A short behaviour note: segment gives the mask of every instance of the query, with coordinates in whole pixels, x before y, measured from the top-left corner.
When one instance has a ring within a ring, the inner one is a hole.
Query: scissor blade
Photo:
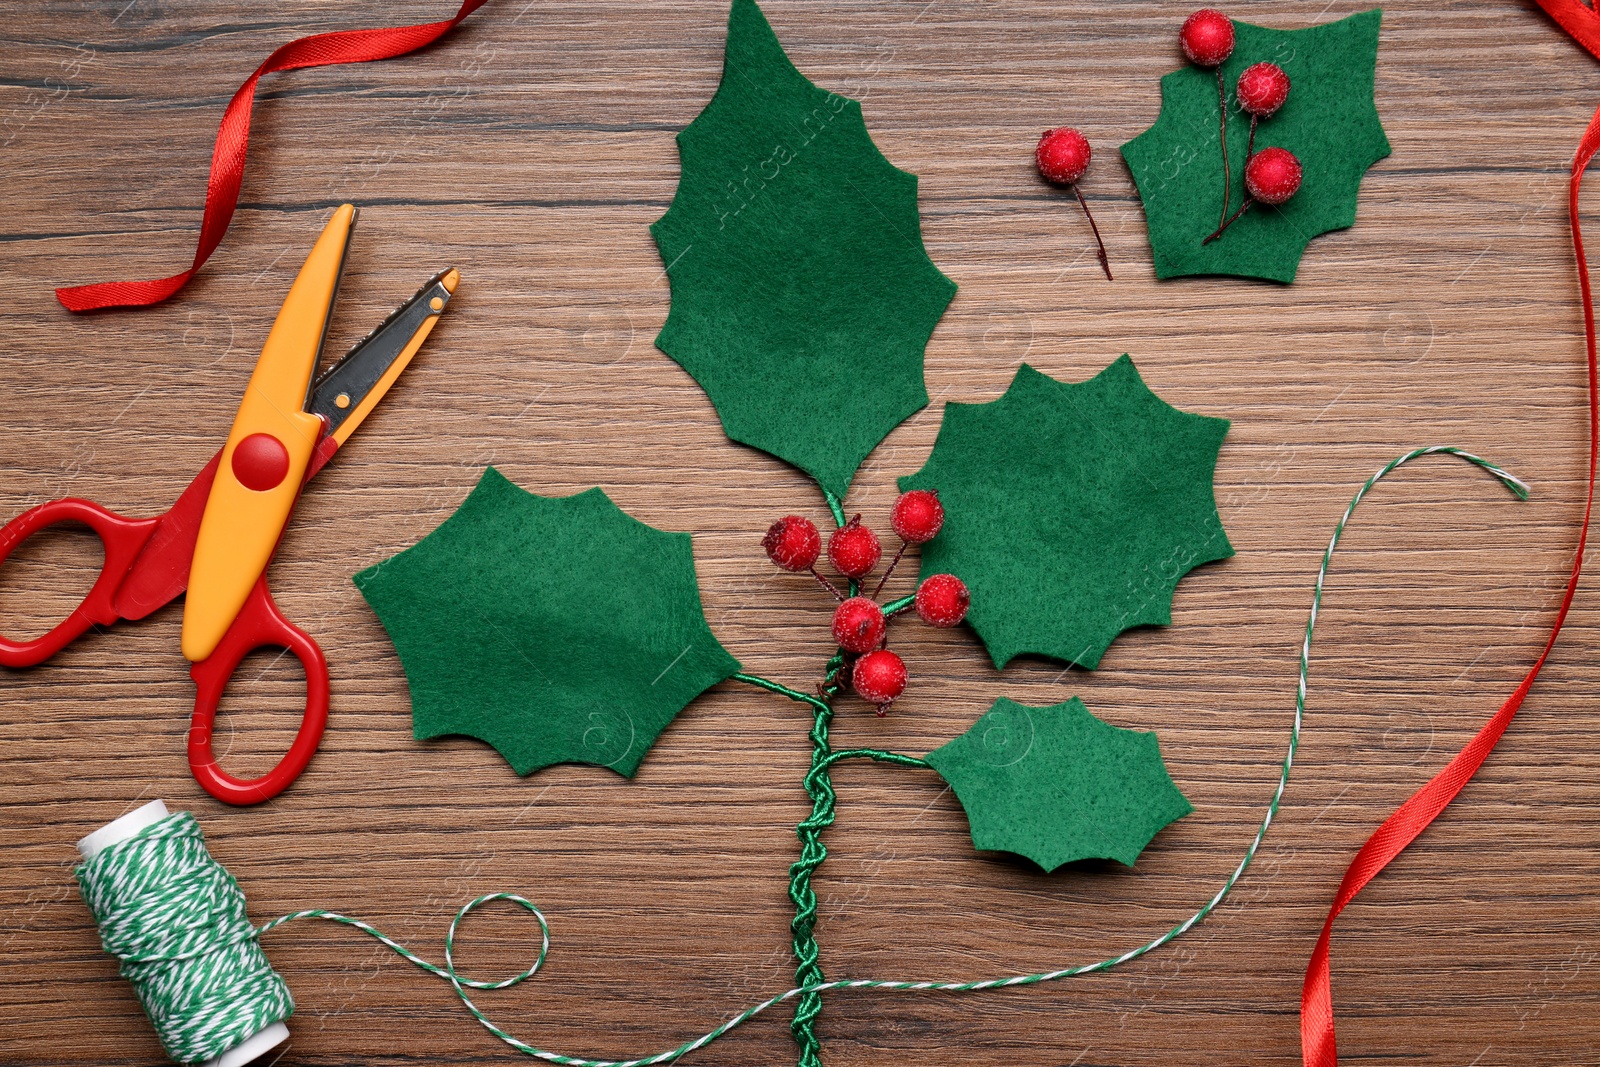
[[[306,410],[327,420],[329,434],[342,444],[378,403],[421,346],[448,303],[459,281],[459,272],[452,268],[435,276],[338,361],[313,382]]]

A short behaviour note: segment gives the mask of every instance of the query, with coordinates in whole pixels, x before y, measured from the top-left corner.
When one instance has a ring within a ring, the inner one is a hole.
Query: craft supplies
[[[264,572],[303,485],[321,469],[381,400],[427,338],[459,283],[459,273],[448,269],[429,281],[336,363],[314,378],[357,210],[346,204],[335,212],[291,288],[263,348],[228,440],[163,516],[132,520],[85,499],[65,498],[36,506],[0,528],[0,564],[25,540],[57,523],[76,522],[89,526],[105,544],[104,561],[98,578],[79,606],[44,636],[24,642],[0,638],[0,664],[15,668],[40,664],[94,626],[144,618],[188,590],[182,643],[197,690],[188,743],[188,759],[196,780],[213,796],[232,804],[254,804],[279,794],[304,770],[321,740],[329,704],[328,665],[317,642],[282,616],[267,587]],[[286,648],[302,662],[307,682],[306,706],[296,739],[275,768],[257,779],[239,779],[223,771],[212,752],[212,731],[219,702],[236,668],[249,652],[264,645]]]
[[[828,854],[820,834],[833,822],[835,795],[825,776],[834,763],[862,759],[914,770],[933,769],[937,762],[967,767],[949,772],[957,789],[998,790],[1003,812],[1007,781],[1025,773],[1033,739],[1016,729],[1018,713],[1044,712],[1090,737],[1106,729],[1075,701],[1056,708],[1031,709],[1002,700],[990,712],[981,748],[953,743],[924,759],[871,749],[831,750],[826,743],[831,710],[823,699],[754,676],[736,675],[737,679],[810,706],[818,713],[813,731],[819,754],[805,780],[816,809],[800,826],[803,855],[791,870],[790,894],[796,903],[795,950],[812,979],[741,1011],[708,1032],[663,1052],[628,1060],[577,1057],[536,1047],[497,1026],[466,991],[507,989],[537,974],[550,949],[550,931],[544,915],[526,898],[512,893],[486,894],[458,909],[446,932],[444,966],[433,965],[363,921],[321,909],[299,910],[251,929],[242,917],[243,899],[236,884],[205,851],[197,822],[186,812],[171,816],[158,800],[85,838],[79,845],[86,862],[77,873],[108,952],[122,960],[124,973],[139,986],[146,970],[170,966],[179,989],[191,990],[215,972],[207,965],[211,950],[235,951],[284,924],[307,917],[336,922],[369,935],[418,968],[448,981],[478,1024],[516,1051],[567,1067],[647,1067],[674,1062],[783,1003],[798,999],[795,1027],[803,1049],[816,1054],[821,1049],[812,1027],[824,993],[858,990],[958,993],[1021,987],[1112,970],[1138,959],[1189,933],[1222,904],[1249,869],[1280,809],[1300,742],[1305,713],[1312,642],[1334,553],[1358,505],[1379,481],[1405,464],[1431,455],[1447,455],[1481,468],[1521,499],[1529,492],[1523,482],[1481,457],[1447,446],[1415,449],[1386,464],[1360,487],[1337,524],[1318,569],[1302,647],[1288,746],[1267,809],[1241,860],[1198,910],[1156,938],[1098,961],[1040,972],[956,981],[905,979],[823,979],[812,929],[818,904],[809,880]],[[469,979],[454,970],[453,949],[461,922],[478,908],[505,900],[532,914],[540,925],[541,947],[532,967],[499,983]],[[280,1001],[271,996],[270,965],[252,959],[245,971],[260,980],[260,1000],[247,1000],[238,1031],[243,1039],[276,1045],[288,1032],[280,1028],[292,1007],[286,988]],[[192,868],[223,904],[203,909],[188,931],[180,933],[175,922],[192,890],[178,882]],[[1001,835],[996,847],[1057,848],[1026,825],[1007,826],[1002,818],[991,824],[974,822],[974,833]],[[156,1027],[184,1039],[197,1029],[187,1007]],[[968,777],[974,765],[1000,768],[1004,777],[988,783]],[[240,1067],[246,1060],[218,1060],[215,1067]],[[157,997],[152,1020],[172,1002]],[[1600,147],[1599,118],[1588,140]],[[231,1047],[226,1037],[215,1046],[219,1057]],[[996,733],[1013,742],[996,747]],[[1053,748],[1063,743],[1059,737],[1042,747]]]

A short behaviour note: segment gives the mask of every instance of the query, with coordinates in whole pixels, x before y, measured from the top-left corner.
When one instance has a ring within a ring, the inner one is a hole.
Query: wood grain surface
[[[331,730],[303,780],[264,807],[225,809],[197,789],[183,758],[191,687],[178,647],[180,608],[89,636],[41,668],[0,672],[0,1064],[164,1063],[154,1035],[97,939],[72,877],[76,838],[154,796],[195,813],[260,920],[314,905],[360,916],[433,957],[459,904],[495,889],[525,893],[549,914],[555,947],[539,979],[480,1001],[508,1030],[561,1053],[624,1057],[666,1050],[791,983],[786,875],[804,812],[805,710],[730,682],[699,699],[668,729],[632,783],[595,767],[557,767],[520,780],[490,748],[468,739],[414,742],[401,664],[348,576],[415,542],[458,506],[487,463],[543,495],[600,487],[645,523],[690,532],[711,628],[750,671],[806,686],[828,652],[821,592],[767,564],[757,540],[777,514],[825,511],[802,474],[727,439],[701,389],[651,343],[668,312],[669,290],[647,228],[674,195],[676,134],[710,99],[720,72],[727,0],[496,0],[440,45],[396,62],[279,74],[262,84],[240,210],[218,254],[180,298],[153,309],[71,317],[52,298],[53,285],[171,274],[192,256],[216,122],[240,80],[278,44],[310,32],[443,18],[449,2],[230,4],[217,0],[13,3],[0,31],[0,206],[0,519],[66,494],[142,516],[165,508],[220,443],[286,285],[333,205],[362,205],[333,340],[352,341],[436,269],[463,270],[458,300],[397,388],[303,499],[270,573],[279,604],[327,649],[335,686]],[[1041,705],[1078,695],[1113,724],[1154,730],[1196,813],[1161,834],[1134,869],[1081,865],[1052,876],[971,848],[964,813],[932,774],[871,766],[839,767],[840,816],[819,881],[823,964],[830,977],[977,978],[1081,963],[1140,944],[1198,908],[1242,856],[1275,783],[1291,723],[1296,657],[1322,546],[1354,488],[1391,456],[1433,442],[1479,450],[1534,484],[1527,504],[1450,459],[1421,461],[1380,487],[1352,526],[1326,596],[1301,758],[1260,860],[1217,915],[1169,948],[1108,974],[974,996],[834,993],[819,1025],[835,1067],[1297,1064],[1299,983],[1322,916],[1353,849],[1476,730],[1526,670],[1550,624],[1582,513],[1583,349],[1564,207],[1568,160],[1600,94],[1600,69],[1528,3],[1398,1],[1384,12],[1376,98],[1395,151],[1366,177],[1356,227],[1314,240],[1292,287],[1229,279],[1154,280],[1141,209],[1115,147],[1152,123],[1185,7],[1129,0],[769,0],[765,9],[796,65],[819,85],[857,97],[886,157],[918,175],[928,252],[961,289],[926,350],[931,406],[898,428],[864,465],[849,505],[884,527],[897,476],[921,468],[946,402],[996,398],[1022,362],[1079,381],[1126,350],[1159,393],[1181,407],[1234,420],[1216,472],[1220,513],[1239,553],[1180,584],[1171,627],[1128,633],[1093,674],[1030,661],[996,673],[970,632],[903,631],[913,688],[885,720],[847,701],[836,742],[923,753],[965,729],[997,695]],[[1506,739],[1456,805],[1349,910],[1336,928],[1334,982],[1346,1064],[1600,1064],[1599,620],[1587,581],[1554,658]],[[298,1004],[282,1065],[509,1062],[440,983],[348,930],[304,922],[265,941]],[[218,742],[236,773],[264,771],[289,742],[302,698],[299,670],[263,652],[230,690]],[[85,533],[34,542],[0,572],[2,628],[38,632],[88,586],[98,551]],[[1066,122],[1084,129],[1099,155],[1085,183],[1119,275],[1105,282],[1075,204],[1034,177],[1030,151],[1040,129]],[[473,974],[509,974],[529,961],[531,925],[506,911],[470,921],[459,958]],[[709,1067],[794,1062],[783,1008],[682,1062]],[[1233,16],[1288,29],[1362,10],[1355,0],[1238,0]]]

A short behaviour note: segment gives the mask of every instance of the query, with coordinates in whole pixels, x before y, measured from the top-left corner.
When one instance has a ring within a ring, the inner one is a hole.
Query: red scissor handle
[[[104,547],[104,558],[99,577],[83,600],[65,619],[46,634],[30,641],[16,641],[0,636],[0,664],[13,668],[31,666],[46,660],[81,635],[92,625],[110,625],[120,617],[113,605],[114,596],[133,563],[150,538],[160,519],[129,519],[83,498],[63,498],[36,506],[0,528],[0,564],[18,547],[35,534],[58,523],[75,522],[89,526],[100,538]]]
[[[273,600],[263,577],[257,581],[239,614],[210,657],[193,665],[190,673],[198,688],[188,739],[188,756],[193,776],[208,793],[226,803],[243,806],[259,803],[278,795],[303,772],[319,744],[326,725],[330,694],[328,667],[324,655],[314,639],[285,619]],[[294,742],[275,768],[260,778],[247,780],[233,777],[220,767],[212,750],[213,729],[220,700],[237,667],[248,653],[260,647],[282,647],[293,653],[302,663],[307,685],[304,716]]]

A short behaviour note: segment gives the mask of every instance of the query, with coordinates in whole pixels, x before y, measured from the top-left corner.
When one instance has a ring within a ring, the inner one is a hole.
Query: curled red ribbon
[[[439,39],[480,7],[486,0],[464,0],[456,14],[449,20],[399,27],[333,32],[296,39],[276,49],[239,88],[225,110],[215,142],[198,245],[191,267],[175,275],[155,280],[103,283],[55,289],[57,299],[70,311],[79,312],[112,307],[146,306],[164,300],[183,288],[218,247],[235,211],[246,161],[252,106],[260,77],[278,71],[389,59],[415,51]]]
[[[1490,720],[1448,764],[1383,823],[1358,852],[1344,875],[1310,960],[1303,987],[1301,1013],[1302,1054],[1304,1067],[1338,1067],[1330,976],[1330,940],[1333,923],[1347,904],[1390,862],[1437,818],[1478,770],[1503,735],[1536,680],[1559,635],[1574,598],[1580,576],[1595,492],[1597,462],[1600,458],[1600,389],[1597,385],[1596,330],[1590,276],[1581,235],[1579,204],[1582,175],[1600,147],[1600,114],[1597,110],[1574,156],[1569,183],[1569,217],[1583,309],[1586,344],[1589,416],[1589,455],[1587,501],[1568,582],[1545,645],[1519,685]],[[1595,56],[1600,59],[1600,14],[1578,0],[1535,0],[1559,25]]]

